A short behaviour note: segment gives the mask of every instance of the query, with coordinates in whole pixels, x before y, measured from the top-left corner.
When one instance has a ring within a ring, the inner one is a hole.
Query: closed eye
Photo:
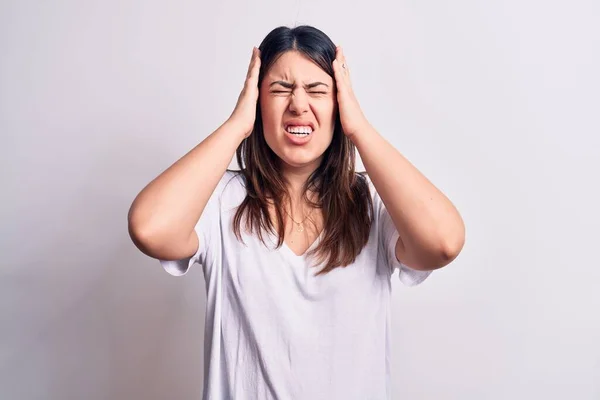
[[[329,92],[319,91],[310,91],[309,94],[326,94]],[[293,93],[290,91],[286,91],[274,90],[270,92],[273,93]]]

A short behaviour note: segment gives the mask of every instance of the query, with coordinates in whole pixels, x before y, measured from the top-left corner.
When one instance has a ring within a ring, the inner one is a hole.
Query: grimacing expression
[[[315,168],[320,164],[323,154],[332,141],[337,112],[337,99],[334,79],[309,58],[299,52],[291,50],[282,54],[266,73],[260,87],[260,105],[265,140],[269,146],[287,166],[296,168],[301,167]]]

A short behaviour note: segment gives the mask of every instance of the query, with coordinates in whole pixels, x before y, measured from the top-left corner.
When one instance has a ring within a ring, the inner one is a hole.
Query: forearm
[[[352,139],[356,146],[367,171],[375,187],[383,201],[399,233],[404,250],[416,265],[444,265],[456,256],[462,247],[464,240],[464,224],[457,210],[447,197],[440,191],[422,174],[396,149],[389,143],[372,127],[368,126],[359,135],[355,135]]]
[[[176,246],[187,243],[209,199],[226,170],[236,150],[243,138],[243,134],[234,123],[228,121],[152,181],[138,195],[131,206],[128,218],[130,233],[134,242],[148,254],[152,252],[152,247],[169,248],[176,254],[177,250]]]

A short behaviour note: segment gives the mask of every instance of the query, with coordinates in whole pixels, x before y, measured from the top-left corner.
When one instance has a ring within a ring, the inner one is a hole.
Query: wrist
[[[365,144],[368,144],[375,136],[379,135],[377,131],[370,125],[367,121],[362,127],[356,130],[356,132],[351,135],[347,135],[350,140],[357,148],[360,152],[360,148]]]
[[[230,118],[223,123],[222,128],[227,131],[229,136],[233,136],[237,142],[238,146],[248,135],[247,128],[246,128],[234,118]]]

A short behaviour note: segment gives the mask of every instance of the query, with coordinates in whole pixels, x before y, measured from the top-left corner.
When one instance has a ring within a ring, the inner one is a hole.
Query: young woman
[[[132,204],[129,216],[130,237],[143,253],[158,259],[169,273],[182,276],[194,262],[203,265],[207,294],[204,399],[386,399],[390,397],[390,294],[392,273],[397,270],[401,281],[410,286],[422,282],[433,270],[447,265],[459,254],[464,242],[464,224],[453,204],[375,130],[363,115],[351,86],[349,69],[342,51],[322,32],[308,25],[292,28],[281,27],[271,31],[253,53],[243,90],[229,120],[144,188]],[[367,173],[355,173],[355,149],[362,158]],[[235,152],[241,171],[226,170]]]

